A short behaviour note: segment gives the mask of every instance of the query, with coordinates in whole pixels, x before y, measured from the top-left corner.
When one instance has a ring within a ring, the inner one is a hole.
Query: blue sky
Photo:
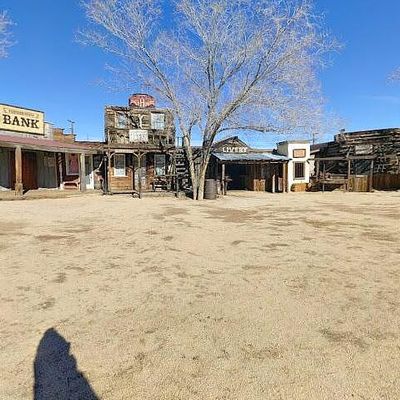
[[[24,106],[45,111],[47,120],[68,129],[68,118],[75,121],[79,139],[103,139],[103,112],[105,104],[126,105],[129,93],[114,93],[97,83],[106,76],[105,64],[113,61],[98,49],[82,46],[75,41],[76,31],[86,23],[78,0],[0,0],[0,9],[6,9],[14,22],[13,33],[17,44],[11,48],[7,59],[0,60],[0,102]],[[325,13],[326,24],[332,32],[345,46],[341,52],[333,57],[333,64],[319,74],[329,110],[333,111],[343,119],[343,127],[349,130],[357,130],[400,126],[400,86],[389,83],[387,77],[400,63],[400,39],[398,31],[398,23],[400,16],[400,0],[316,0],[317,9]],[[258,137],[251,144],[262,146],[271,146],[275,138],[265,137],[265,139]],[[132,88],[132,92],[139,90],[139,86]],[[335,132],[331,132],[326,137],[330,138]]]

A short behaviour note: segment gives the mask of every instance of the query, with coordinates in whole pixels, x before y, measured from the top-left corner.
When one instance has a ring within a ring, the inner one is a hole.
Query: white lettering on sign
[[[247,153],[248,149],[247,147],[240,147],[226,146],[222,148],[222,152],[225,153]]]
[[[134,130],[129,130],[129,142],[132,143],[147,143],[148,141],[148,132],[147,130],[133,129]]]
[[[365,155],[372,154],[373,150],[373,146],[370,144],[358,144],[356,145],[355,146],[355,154],[358,155]]]

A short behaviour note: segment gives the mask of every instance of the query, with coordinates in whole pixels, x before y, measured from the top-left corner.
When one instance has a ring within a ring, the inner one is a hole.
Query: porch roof
[[[256,163],[257,162],[285,162],[291,160],[288,157],[281,155],[270,153],[255,153],[249,152],[251,153],[212,153],[219,161],[226,162],[248,163],[252,162]]]
[[[22,136],[6,135],[0,134],[0,147],[4,147],[13,148],[19,146],[23,149],[52,152],[71,153],[79,153],[96,154],[100,149],[94,145],[90,146],[86,144],[70,143],[47,139],[41,138],[30,137]]]

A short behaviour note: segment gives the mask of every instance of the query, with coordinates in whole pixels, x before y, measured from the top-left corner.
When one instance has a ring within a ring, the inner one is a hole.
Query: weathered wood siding
[[[132,155],[125,155],[125,176],[114,176],[114,157],[111,161],[110,176],[110,183],[112,191],[130,191],[134,190],[134,168],[132,160]]]
[[[129,142],[129,130],[136,129],[146,130],[148,133],[148,143],[144,143],[140,145],[143,148],[164,145],[175,145],[175,132],[173,115],[169,110],[156,108],[150,109],[123,107],[110,106],[105,108],[105,139],[110,144],[124,144],[134,146],[135,144]],[[165,125],[164,129],[152,129],[151,124],[151,114],[164,114],[164,121]],[[125,128],[118,127],[118,115],[122,115],[126,117],[127,124]]]
[[[377,190],[399,190],[400,188],[400,174],[378,174],[373,177],[373,188]]]
[[[2,188],[7,189],[11,189],[10,174],[11,165],[10,159],[10,155],[11,151],[8,149],[4,148],[0,148],[0,189]]]
[[[400,174],[400,129],[383,129],[381,130],[365,131],[359,132],[343,133],[336,135],[334,141],[324,144],[321,148],[318,155],[320,157],[329,157],[364,156],[375,156],[374,167],[374,174]],[[370,160],[358,160],[352,162],[352,174],[369,174],[370,164]],[[331,163],[329,167],[329,172],[337,174],[347,174],[347,161]]]

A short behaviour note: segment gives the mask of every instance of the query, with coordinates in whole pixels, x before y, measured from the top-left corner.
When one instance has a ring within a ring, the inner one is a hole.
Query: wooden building
[[[288,179],[288,165],[290,158],[273,150],[254,149],[250,147],[236,136],[218,142],[214,144],[207,175],[210,178],[214,178],[220,183],[222,193],[226,194],[227,190],[246,190],[257,191],[286,192],[289,190]]]
[[[349,191],[392,190],[400,189],[400,129],[395,128],[391,129],[385,129],[351,132],[342,131],[334,137],[334,141],[311,146],[315,164],[313,180],[314,187],[324,190],[339,188]]]
[[[0,104],[0,190],[15,190],[17,196],[28,190],[44,188],[49,189],[65,189],[69,188],[84,190],[95,186],[95,180],[92,161],[102,155],[101,146],[83,144],[76,142],[74,135],[65,135],[62,130],[56,128],[44,121],[44,113],[40,111],[3,104]]]
[[[106,106],[105,111],[105,143],[104,148],[108,162],[106,180],[107,193],[140,193],[144,191],[168,191],[173,189],[175,185],[175,154],[176,154],[174,121],[172,113],[166,109],[156,107],[154,97],[144,94],[135,94],[130,97],[128,106]]]

